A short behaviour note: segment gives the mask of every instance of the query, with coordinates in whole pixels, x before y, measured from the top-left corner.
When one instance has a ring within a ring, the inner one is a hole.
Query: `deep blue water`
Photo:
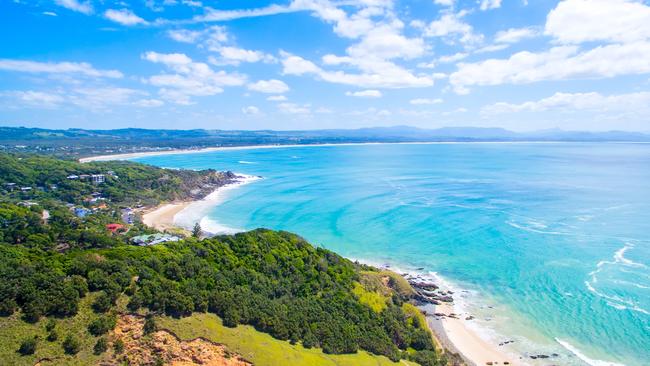
[[[142,157],[135,160],[164,167],[197,169],[210,168],[264,176],[261,180],[228,192],[225,202],[209,211],[207,225],[246,229],[261,227],[294,231],[312,242],[347,256],[409,269],[424,267],[424,272],[435,271],[458,288],[468,290],[458,297],[477,318],[476,322],[494,342],[512,338],[517,341],[506,350],[513,353],[540,352],[559,353],[553,364],[581,365],[586,363],[564,346],[571,348],[592,364],[650,365],[650,144],[590,144],[584,143],[506,144],[455,144],[357,145],[238,150]]]

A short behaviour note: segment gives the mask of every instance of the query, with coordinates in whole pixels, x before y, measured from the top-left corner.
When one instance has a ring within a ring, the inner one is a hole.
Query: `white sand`
[[[459,318],[451,318],[447,316],[438,318],[433,316],[427,316],[427,320],[431,329],[437,334],[440,340],[445,346],[453,351],[457,352],[471,365],[483,366],[490,362],[494,365],[504,365],[505,361],[512,365],[517,365],[517,363],[513,363],[512,359],[494,345],[490,344],[484,340],[473,330],[468,327],[466,323],[473,320],[465,320],[465,315],[457,315]],[[453,304],[443,303],[435,306],[435,312],[449,315],[455,313]]]
[[[142,219],[143,223],[148,226],[156,229],[160,231],[164,231],[168,229],[172,229],[176,228],[174,221],[174,216],[191,204],[191,201],[188,202],[172,203],[161,205],[149,212],[143,214]]]

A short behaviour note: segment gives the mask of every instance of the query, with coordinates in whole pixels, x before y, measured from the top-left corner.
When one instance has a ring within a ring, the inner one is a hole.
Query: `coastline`
[[[142,216],[142,221],[144,225],[161,231],[172,230],[180,230],[188,234],[194,224],[198,222],[202,227],[202,231],[210,235],[228,233],[227,231],[211,230],[206,230],[203,219],[208,210],[218,206],[223,200],[225,192],[253,182],[263,178],[237,173],[235,173],[237,177],[235,181],[217,188],[211,193],[202,199],[164,203],[144,212]],[[179,223],[178,216],[182,216],[184,223]]]
[[[519,365],[523,363],[514,361],[514,355],[508,354],[501,348],[482,337],[480,332],[468,323],[474,320],[473,316],[467,312],[454,301],[437,301],[437,304],[423,303],[417,307],[425,314],[428,327],[436,339],[437,343],[441,345],[448,351],[459,355],[468,366],[502,365]],[[421,288],[417,284],[436,286],[438,293],[438,298],[452,295],[456,297],[455,293],[462,292],[450,285],[436,273],[424,274],[414,270],[406,270],[402,268],[365,260],[356,261],[385,270],[391,271],[406,279],[416,292],[420,293]],[[429,293],[433,291],[423,291]]]
[[[495,345],[491,344],[480,336],[478,332],[465,324],[470,321],[469,314],[465,314],[452,303],[442,302],[437,305],[427,304],[417,307],[425,313],[428,327],[431,331],[437,343],[450,352],[458,354],[468,365],[480,366],[487,365],[514,365],[512,359]],[[206,218],[207,213],[223,202],[225,192],[252,182],[261,178],[236,173],[239,178],[234,182],[218,188],[207,196],[199,200],[183,201],[162,204],[143,214],[142,220],[145,225],[161,231],[172,230],[181,230],[187,233],[196,222],[200,223],[204,232],[209,235],[222,234],[230,234],[242,231],[237,229],[223,226]],[[140,153],[94,157],[98,159],[128,159],[140,156],[176,154],[234,149],[274,148],[310,146],[331,146],[327,145],[273,145],[224,148],[212,148],[199,150]],[[408,272],[398,271],[365,261],[360,261],[378,268],[387,269],[407,278],[434,282],[439,286],[443,281]]]
[[[202,153],[216,151],[228,151],[258,149],[292,148],[307,147],[353,146],[376,145],[413,145],[456,144],[528,144],[532,143],[539,144],[547,144],[562,143],[562,141],[433,141],[429,142],[385,142],[331,143],[314,144],[254,145],[232,146],[210,147],[195,149],[175,149],[160,151],[154,151],[114,154],[92,156],[78,159],[79,163],[85,163],[97,161],[126,160],[148,156],[187,154]]]
[[[437,342],[450,352],[459,354],[466,363],[473,366],[494,365],[514,365],[512,359],[501,350],[488,342],[465,323],[471,320],[466,319],[467,314],[462,314],[452,303],[442,302],[438,305],[426,304],[417,307],[425,313],[428,326]],[[145,225],[161,231],[170,230],[181,230],[189,234],[189,229],[194,223],[199,222],[204,232],[210,235],[235,233],[242,230],[225,227],[213,222],[210,228],[206,230],[205,216],[209,210],[213,209],[223,202],[225,192],[262,178],[235,173],[240,177],[236,182],[218,188],[207,196],[200,200],[184,201],[162,204],[143,214],[142,220]],[[378,268],[387,269],[407,278],[420,280],[431,281],[428,277],[392,269],[366,261],[359,261]],[[440,286],[440,281],[433,281]]]

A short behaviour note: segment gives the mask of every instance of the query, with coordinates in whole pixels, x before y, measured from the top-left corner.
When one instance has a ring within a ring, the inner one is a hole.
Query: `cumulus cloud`
[[[279,103],[278,105],[278,109],[283,113],[287,114],[291,114],[306,115],[311,113],[311,110],[309,105],[301,105],[293,103]]]
[[[484,11],[486,10],[495,9],[499,8],[501,5],[501,0],[482,0],[480,4],[480,9]]]
[[[415,105],[428,105],[439,104],[443,102],[443,100],[439,98],[432,99],[428,98],[416,98],[418,99],[414,99],[410,100],[410,104]]]
[[[104,16],[108,19],[114,22],[118,23],[122,25],[130,26],[142,24],[143,25],[148,23],[147,21],[133,13],[131,10],[127,9],[115,10],[117,9],[109,9],[105,11]]]
[[[53,108],[58,106],[65,101],[65,98],[61,95],[57,93],[46,92],[27,90],[29,91],[12,91],[0,92],[0,96],[12,98],[20,103],[30,106],[44,108]]]
[[[64,7],[68,9],[88,15],[92,14],[94,11],[92,4],[88,1],[81,2],[77,0],[54,0],[55,4]]]
[[[582,93],[563,93],[559,92],[549,97],[538,100],[525,102],[517,104],[502,102],[497,103],[483,107],[481,112],[488,115],[523,112],[570,111],[584,111],[605,112],[634,110],[639,111],[648,111],[650,104],[650,92],[640,92],[606,96],[596,92]]]
[[[110,86],[101,86],[99,87],[80,87],[69,89],[59,89],[44,91],[12,91],[0,93],[0,96],[13,98],[15,103],[22,104],[29,107],[42,108],[57,108],[66,105],[70,105],[76,107],[98,112],[110,110],[110,106],[121,105],[133,105],[150,107],[162,105],[162,102],[151,99],[143,99],[137,100],[133,98],[147,96],[146,92],[140,90]]]
[[[60,74],[69,74],[93,77],[122,78],[123,74],[116,70],[99,70],[94,68],[91,64],[83,62],[40,62],[24,60],[0,59],[0,70],[16,72],[37,73]]]
[[[274,95],[266,98],[269,101],[278,102],[287,101],[288,99],[286,96],[282,95]]]
[[[260,113],[260,111],[258,107],[254,106],[247,106],[243,108],[242,109],[242,113],[248,115],[256,115]]]
[[[164,105],[164,102],[160,100],[156,99],[141,99],[139,100],[138,100],[133,103],[135,106],[149,108],[154,107],[158,107]]]
[[[523,84],[547,80],[558,80],[584,78],[604,78],[622,75],[650,73],[650,42],[636,42],[636,43],[604,45],[582,52],[575,46],[558,46],[544,52],[534,53],[526,51],[516,53],[505,59],[490,59],[474,63],[460,63],[457,71],[451,74],[449,80],[457,93],[466,93],[469,86],[482,85]]]
[[[378,90],[374,90],[368,89],[370,90],[366,90],[351,92],[349,91],[344,94],[347,96],[366,98],[378,98],[382,97],[382,93]]]
[[[559,42],[567,44],[574,44],[592,41],[617,42],[628,43],[650,39],[650,7],[643,2],[630,0],[564,0],[559,3],[548,15],[545,27],[545,34],[553,37]]]
[[[209,96],[218,94],[223,92],[223,87],[230,86],[240,86],[245,84],[246,80],[246,76],[235,73],[228,73],[224,71],[214,71],[205,63],[194,61],[186,55],[178,53],[168,54],[163,54],[155,52],[148,52],[142,55],[142,59],[161,64],[174,73],[165,73],[149,77],[146,81],[150,84],[159,87],[159,93],[162,98],[172,101],[178,104],[192,104],[191,97],[196,96]]]
[[[167,31],[167,35],[172,39],[178,42],[185,43],[195,43],[204,33],[200,31],[195,31],[183,29],[175,29]]]
[[[512,44],[517,43],[525,39],[536,37],[538,35],[538,31],[532,27],[526,27],[522,28],[512,28],[502,31],[497,32],[495,36],[495,42],[500,43]]]
[[[323,81],[372,88],[391,88],[433,86],[433,79],[427,75],[417,75],[399,64],[397,60],[408,60],[420,57],[429,52],[429,47],[421,37],[409,37],[404,34],[404,24],[394,15],[392,1],[362,1],[345,8],[328,1],[296,0],[291,3],[292,8],[310,11],[312,15],[332,25],[334,32],[341,37],[354,40],[343,55],[328,54],[322,58],[325,69],[297,55],[281,52],[284,73],[294,75],[311,75]]]
[[[476,44],[482,42],[483,38],[483,35],[475,33],[473,27],[461,18],[467,13],[463,12],[453,13],[455,12],[445,12],[438,19],[431,22],[424,30],[424,35],[428,37],[443,37],[449,44],[458,41],[463,44]]]
[[[263,93],[276,94],[281,94],[289,91],[289,86],[281,80],[274,79],[269,80],[260,80],[254,83],[248,85],[248,89],[251,90]]]

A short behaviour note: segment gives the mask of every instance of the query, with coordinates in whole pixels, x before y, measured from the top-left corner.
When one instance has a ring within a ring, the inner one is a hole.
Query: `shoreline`
[[[167,230],[180,230],[186,233],[190,232],[192,226],[196,223],[202,224],[206,209],[216,208],[222,201],[224,192],[237,188],[243,185],[251,183],[262,178],[238,173],[234,173],[238,178],[232,182],[219,187],[209,194],[201,199],[164,203],[143,212],[142,217],[142,223],[147,226],[163,232]],[[185,212],[199,214],[199,215],[190,216],[185,224],[179,224],[177,217]],[[202,227],[202,232],[212,235],[222,234],[220,232],[212,232]],[[199,220],[194,220],[197,216]]]
[[[451,302],[437,301],[437,304],[423,303],[417,306],[425,315],[427,325],[437,342],[448,352],[458,354],[468,366],[503,365],[519,365],[514,354],[510,354],[481,336],[481,332],[467,324],[475,318],[453,300]],[[387,265],[380,265],[376,262],[363,260],[356,261],[384,270],[391,271],[406,279],[416,292],[420,293],[421,287],[416,285],[420,284],[424,287],[433,285],[438,293],[434,296],[438,298],[455,296],[462,292],[448,284],[445,280],[435,273],[424,274],[415,270],[406,270],[402,267]],[[423,291],[430,293],[434,291]]]
[[[444,349],[452,353],[457,353],[467,364],[472,366],[495,365],[514,365],[512,358],[496,347],[485,340],[474,330],[467,326],[466,314],[460,313],[453,303],[442,302],[437,305],[429,304],[421,305],[417,307],[426,314],[427,325],[438,344],[442,345]],[[237,181],[220,187],[202,199],[198,200],[164,203],[143,214],[142,218],[143,224],[161,231],[170,230],[181,230],[189,234],[187,226],[196,222],[204,224],[206,211],[219,206],[223,202],[223,193],[262,178],[235,173],[240,177]],[[434,280],[422,275],[378,265],[369,261],[359,260],[362,262],[380,269],[389,270],[409,280],[417,279],[429,282],[434,282],[439,286],[441,281]],[[230,234],[240,230],[225,227],[215,223],[221,229],[214,233],[202,227],[203,232],[209,235]],[[182,215],[187,215],[185,224],[179,224],[177,216]]]
[[[334,143],[310,144],[293,144],[261,145],[226,146],[216,147],[208,147],[196,149],[174,149],[159,151],[152,151],[101,155],[86,157],[77,159],[81,163],[85,163],[97,161],[126,160],[148,156],[187,154],[202,153],[216,151],[229,151],[259,149],[291,148],[310,147],[354,146],[377,145],[427,145],[468,144],[544,144],[567,143],[572,143],[572,141],[473,141],[433,141],[429,142],[366,142]]]

